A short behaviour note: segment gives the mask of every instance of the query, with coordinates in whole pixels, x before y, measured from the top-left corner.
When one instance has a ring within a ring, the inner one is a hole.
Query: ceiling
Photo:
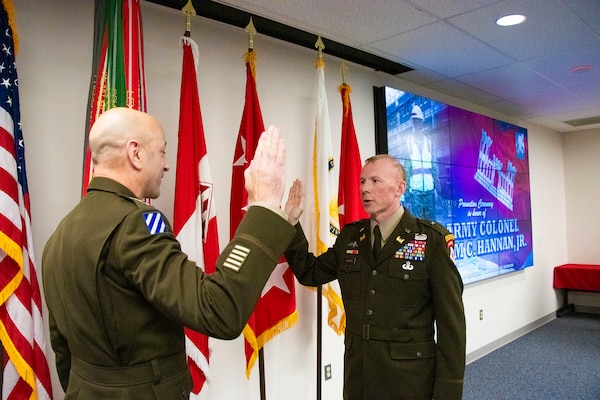
[[[214,1],[322,37],[414,69],[397,75],[411,82],[559,132],[567,132],[600,127],[600,0],[358,0],[220,0]],[[523,23],[509,28],[495,25],[496,18],[513,13],[525,14],[528,19]],[[573,72],[577,67],[592,67]]]

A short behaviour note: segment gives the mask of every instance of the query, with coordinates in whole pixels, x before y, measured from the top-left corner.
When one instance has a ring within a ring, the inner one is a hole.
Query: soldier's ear
[[[401,181],[398,185],[397,191],[397,195],[400,197],[405,193],[406,189],[407,186],[406,181]]]
[[[142,170],[142,154],[143,150],[140,144],[137,140],[131,140],[127,141],[126,148],[127,162],[135,169],[138,170]]]

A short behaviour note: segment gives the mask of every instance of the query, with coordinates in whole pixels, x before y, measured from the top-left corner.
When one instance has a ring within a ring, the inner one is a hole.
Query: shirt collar
[[[382,240],[382,244],[386,242],[389,237],[401,220],[404,213],[404,209],[402,205],[400,205],[399,209],[393,214],[383,222],[379,224],[375,223],[376,222],[370,219],[370,227],[371,237],[373,237],[373,230],[376,225],[378,225],[381,232]]]

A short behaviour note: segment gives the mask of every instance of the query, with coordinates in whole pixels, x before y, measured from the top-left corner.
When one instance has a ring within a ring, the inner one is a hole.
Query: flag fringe
[[[336,333],[339,337],[345,333],[346,323],[346,317],[343,302],[341,297],[334,291],[332,287],[328,284],[326,288],[324,288],[323,292],[323,296],[328,300],[329,308],[328,320],[328,324]],[[342,312],[339,319],[339,325],[335,323],[335,319],[338,314],[338,312]]]
[[[24,272],[23,269],[23,252],[22,248],[9,238],[2,232],[0,232],[0,250],[2,251],[19,266],[19,270],[11,280],[6,284],[4,286],[0,292],[0,305],[4,304],[19,286],[22,281]]]
[[[188,336],[185,336],[186,348],[186,353],[189,358],[200,368],[205,377],[205,385],[210,385],[212,381],[212,376],[210,372],[209,363],[202,353],[190,339]],[[209,358],[212,353],[212,349],[209,345]]]
[[[0,339],[4,348],[20,377],[22,379],[31,387],[32,391],[30,398],[30,400],[34,400],[38,398],[37,393],[37,388],[35,380],[35,374],[32,367],[25,360],[17,349],[10,336],[7,331],[6,327],[3,322],[0,322]]]
[[[18,52],[19,42],[17,31],[16,28],[15,17],[15,13],[13,5],[11,0],[1,0],[7,13],[9,25],[11,28],[13,36],[14,52],[15,58]]]
[[[184,36],[181,36],[180,42],[184,44],[189,45],[191,48],[194,59],[195,70],[197,70],[199,62],[200,54],[199,48],[197,44],[192,38]]]
[[[253,50],[254,51],[249,51],[244,54],[244,57],[245,63],[249,64],[252,74],[253,77],[256,81],[256,60],[257,56],[255,51]]]
[[[341,94],[342,92],[343,100],[344,117],[347,118],[349,114],[350,98],[351,91],[352,93],[351,87],[349,84],[343,83],[338,88],[338,90]]]
[[[295,311],[264,332],[257,338],[248,324],[244,327],[243,333],[247,341],[253,349],[253,353],[247,364],[246,376],[249,380],[251,371],[256,361],[258,351],[270,340],[280,333],[294,326],[298,320],[298,313],[296,309]]]

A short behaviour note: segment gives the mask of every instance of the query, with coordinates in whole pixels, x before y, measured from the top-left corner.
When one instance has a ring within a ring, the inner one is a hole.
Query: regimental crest
[[[163,217],[161,213],[157,211],[151,212],[143,212],[142,216],[150,234],[154,235],[155,234],[166,233],[167,229],[166,224]]]

